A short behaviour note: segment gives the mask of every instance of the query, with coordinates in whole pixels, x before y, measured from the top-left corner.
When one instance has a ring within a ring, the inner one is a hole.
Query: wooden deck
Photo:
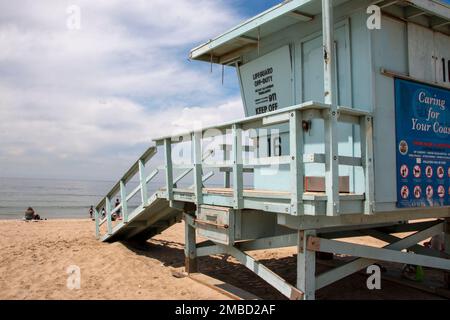
[[[282,199],[291,199],[291,193],[287,191],[280,191],[257,189],[244,189],[243,192],[244,197],[255,198]],[[203,195],[215,195],[227,197],[233,197],[233,188],[203,188]],[[327,197],[325,192],[303,192],[303,200],[308,200],[325,201]],[[342,200],[364,200],[364,195],[360,194],[350,193],[338,193]],[[174,191],[180,193],[193,194],[195,193],[193,189],[189,189],[175,188]],[[165,188],[161,188],[160,191],[165,192],[166,190]]]

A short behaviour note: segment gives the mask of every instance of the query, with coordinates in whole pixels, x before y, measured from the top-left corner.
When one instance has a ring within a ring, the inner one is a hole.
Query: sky
[[[191,130],[194,122],[204,125],[242,118],[243,112],[234,69],[226,70],[224,86],[221,81],[221,68],[216,66],[211,75],[209,63],[188,61],[188,50],[281,1],[241,0],[140,0],[126,1],[114,0],[39,0],[21,0],[19,4],[6,0],[0,0],[0,177],[111,179],[119,177],[151,143],[151,139],[179,130]],[[74,20],[73,4],[79,9],[80,19]]]
[[[151,143],[152,139],[176,131],[191,130],[193,125],[209,125],[243,117],[243,110],[234,69],[226,69],[224,85],[221,82],[221,67],[215,66],[210,74],[210,64],[188,60],[189,50],[254,15],[282,1],[279,0],[135,0],[131,1],[111,0],[25,0],[18,1],[0,0],[0,177],[64,178],[83,179],[117,179]],[[80,10],[79,28],[73,28],[73,5]]]

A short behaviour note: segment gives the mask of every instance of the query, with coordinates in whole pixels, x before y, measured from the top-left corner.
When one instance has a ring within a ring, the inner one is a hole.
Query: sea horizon
[[[94,179],[96,180],[65,178],[38,178],[34,177],[30,178],[16,177],[0,177],[0,220],[23,219],[26,208],[31,207],[44,219],[59,219],[88,218],[90,205],[95,206],[107,193],[113,186],[115,182],[112,180],[106,180]],[[149,192],[153,193],[158,188],[158,181],[153,184],[149,184]]]

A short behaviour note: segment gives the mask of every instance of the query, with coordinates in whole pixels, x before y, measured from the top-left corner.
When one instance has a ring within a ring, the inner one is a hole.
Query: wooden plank
[[[325,178],[323,177],[305,177],[304,179],[305,191],[308,192],[325,192]],[[349,176],[342,176],[340,177],[339,178],[339,192],[342,193],[350,193],[350,180]]]
[[[242,251],[248,251],[268,249],[281,248],[295,246],[298,244],[298,233],[292,233],[292,234],[263,238],[242,242],[236,243],[236,246]]]
[[[275,165],[290,164],[291,162],[291,157],[289,156],[276,156],[272,157],[268,157],[252,158],[245,162],[244,165],[249,166],[264,166]]]
[[[189,278],[212,289],[217,291],[230,298],[236,300],[260,300],[260,298],[242,289],[236,287],[228,283],[226,283],[201,273],[189,273]]]
[[[362,159],[357,157],[343,156],[339,156],[338,159],[339,165],[355,166],[359,167],[363,166]],[[325,154],[319,154],[315,153],[313,154],[304,154],[303,157],[303,162],[306,163],[326,163],[326,161]]]
[[[279,199],[290,199],[290,192],[286,191],[278,191],[255,189],[244,189],[243,193],[245,197]],[[203,188],[203,193],[208,194],[221,195],[227,197],[233,197],[233,188]],[[303,195],[303,200],[318,201],[326,201],[326,194],[323,192],[305,192]],[[349,193],[341,193],[339,194],[341,201],[364,200],[364,195]],[[193,190],[187,189],[174,189],[174,191],[180,193],[193,194]],[[165,188],[159,189],[164,192]]]
[[[263,125],[265,126],[278,124],[287,122],[290,120],[290,116],[289,113],[281,113],[283,114],[278,114],[271,116],[264,117],[262,120]]]

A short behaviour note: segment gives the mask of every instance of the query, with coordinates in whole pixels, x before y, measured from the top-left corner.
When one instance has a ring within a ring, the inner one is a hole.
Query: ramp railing
[[[103,199],[99,202],[95,208],[96,234],[97,238],[101,236],[100,228],[103,224],[107,224],[106,230],[107,234],[112,234],[113,230],[113,216],[120,211],[122,216],[122,223],[128,223],[129,212],[128,203],[134,196],[140,192],[140,201],[141,205],[135,210],[141,209],[148,201],[148,193],[147,184],[156,177],[160,170],[156,169],[146,176],[145,171],[146,164],[150,161],[157,152],[157,148],[153,146],[145,151],[143,155],[139,158],[112,188]],[[127,193],[127,185],[137,173],[139,177],[139,181],[138,186],[133,189],[130,193]],[[111,200],[116,195],[120,195],[120,204],[112,208]]]
[[[341,106],[333,110],[330,105],[316,102],[308,102],[302,104],[282,109],[232,122],[172,136],[167,136],[154,140],[158,146],[163,146],[165,158],[165,184],[164,195],[169,201],[184,201],[193,202],[197,205],[207,204],[228,206],[237,209],[254,209],[294,215],[304,215],[304,203],[314,195],[306,194],[304,186],[305,171],[304,164],[309,163],[324,163],[325,194],[314,199],[326,200],[326,216],[340,215],[339,171],[333,169],[340,165],[362,167],[364,172],[364,192],[359,199],[364,202],[362,211],[366,214],[373,214],[373,164],[372,115],[368,112]],[[244,190],[244,174],[250,172],[259,167],[288,166],[290,170],[290,190],[289,194],[268,190]],[[336,130],[331,128],[336,121],[359,126],[360,135],[361,157],[341,156],[338,151],[338,139],[335,134]],[[304,123],[312,119],[322,119],[324,123],[324,138],[325,154],[304,154]],[[269,132],[261,135],[257,132],[265,129],[272,130],[283,125],[289,136],[289,152],[259,152]],[[225,174],[225,184],[223,190],[208,190],[203,187],[203,169],[218,169]],[[174,169],[184,169],[194,170],[193,194],[191,198],[184,190],[177,188],[173,173]],[[179,159],[173,155],[178,143],[189,143],[191,152],[189,159]],[[206,161],[202,157],[204,150],[214,150],[212,154],[223,152],[221,159],[210,159]],[[243,131],[248,133],[250,145],[243,144]],[[226,141],[231,141],[231,148],[228,150]],[[225,156],[226,150],[230,151],[229,157]],[[253,152],[253,157],[248,156],[248,152]],[[217,193],[223,195],[218,197]]]
[[[113,222],[113,217],[121,212],[120,224],[127,224],[129,221],[129,215],[134,216],[134,211],[143,211],[150,200],[148,192],[148,184],[157,176],[161,169],[165,169],[165,167],[155,169],[146,176],[146,169],[147,165],[157,152],[157,148],[154,145],[146,150],[143,154],[118,181],[101,201],[97,205],[94,209],[96,226],[96,235],[98,239],[102,236],[100,228],[106,223],[106,234],[111,235],[114,229]],[[173,186],[176,187],[188,174],[192,172],[193,168],[188,168],[173,180]],[[140,200],[138,205],[133,212],[130,212],[129,201],[137,195],[140,192]],[[128,194],[127,187],[130,182],[138,174],[139,184]],[[112,199],[116,194],[120,199],[120,203],[113,208],[112,205]],[[215,172],[210,172],[201,178],[204,183],[213,176]],[[212,150],[203,155],[202,161],[211,156]]]

